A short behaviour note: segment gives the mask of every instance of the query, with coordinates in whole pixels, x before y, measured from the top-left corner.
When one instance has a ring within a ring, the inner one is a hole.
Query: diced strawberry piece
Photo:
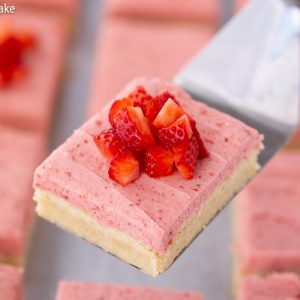
[[[133,104],[133,100],[130,98],[123,98],[125,99],[118,100],[113,103],[110,110],[109,115],[109,120],[112,126],[114,126],[115,120],[115,116],[123,109],[129,106],[132,106]]]
[[[146,108],[145,115],[149,120],[151,122],[153,122],[156,117],[166,102],[170,99],[175,100],[174,96],[167,92],[164,93],[154,98],[153,99],[153,100],[147,104]]]
[[[116,156],[119,151],[125,149],[124,145],[118,137],[114,128],[111,128],[111,129],[103,131],[99,134],[95,136],[94,135],[94,140],[99,149],[105,158],[110,159],[111,159]]]
[[[126,150],[120,151],[118,153],[112,160],[110,164],[109,172],[108,173],[110,178],[123,186],[124,186],[135,180],[139,177],[139,163],[138,161],[132,153],[127,149]]]
[[[140,107],[143,111],[145,113],[147,104],[152,101],[152,98],[146,91],[143,86],[139,86],[131,93],[130,93],[128,97],[114,102],[111,108],[109,116],[110,123],[113,125],[114,123],[114,118],[117,113],[122,109],[125,107],[129,106],[133,106]]]
[[[116,132],[120,139],[124,144],[127,147],[134,152],[139,152],[143,150],[150,145],[155,144],[155,141],[150,128],[148,120],[145,117],[140,107],[128,106],[120,111],[115,117],[115,126]]]
[[[141,108],[144,114],[146,113],[146,107],[150,104],[153,99],[151,95],[148,94],[143,86],[139,86],[127,97],[130,98],[133,100],[133,105]]]
[[[199,149],[199,158],[201,159],[205,158],[209,156],[209,152],[208,152],[202,139],[201,138],[200,134],[196,127],[191,128],[193,129],[193,134],[196,138]]]
[[[167,176],[173,173],[174,159],[172,152],[171,152],[167,150],[163,147],[159,145],[153,145],[155,146],[150,146],[146,151],[144,157],[145,171],[150,177],[154,177],[154,178],[163,176]]]
[[[181,144],[182,146],[187,145],[193,133],[192,130],[188,116],[185,114],[178,118],[174,123],[167,127],[159,130],[158,131],[157,135],[160,142],[166,149],[172,150],[172,148],[176,145]]]
[[[23,46],[24,49],[32,48],[32,47],[36,46],[37,42],[35,37],[30,34],[23,32],[19,32],[17,35],[17,37]]]
[[[168,99],[167,101],[161,109],[158,114],[153,123],[154,127],[161,128],[166,127],[170,125],[174,122],[181,116],[185,113],[184,112],[182,108],[173,100],[172,99]]]
[[[191,126],[193,133],[194,136],[196,137],[199,149],[199,158],[201,159],[205,158],[209,156],[209,153],[206,148],[204,143],[196,126],[196,121],[192,118],[189,116]]]
[[[34,45],[34,38],[29,34],[24,33],[20,33],[16,34],[8,32],[5,30],[2,32],[0,32],[0,86],[25,77],[26,73],[26,69],[23,61],[25,52]]]
[[[192,136],[187,146],[177,145],[173,150],[175,159],[175,163],[178,170],[185,179],[192,179],[197,165],[199,154],[199,149],[196,137]]]

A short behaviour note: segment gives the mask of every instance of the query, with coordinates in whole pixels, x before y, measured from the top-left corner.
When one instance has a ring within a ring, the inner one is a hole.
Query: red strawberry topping
[[[140,170],[144,170],[149,176],[154,178],[171,175],[176,168],[182,175],[186,179],[192,179],[196,170],[198,159],[206,157],[208,153],[197,128],[195,120],[187,114],[177,101],[174,96],[166,92],[160,95],[153,97],[147,93],[143,86],[139,86],[126,98],[114,102],[110,110],[109,117],[112,128],[104,131],[94,137],[95,143],[104,157],[110,160],[109,176],[111,179],[124,186],[132,182],[139,177]]]
[[[174,150],[174,154],[176,166],[179,171],[183,177],[183,178],[188,179],[192,179],[197,165],[199,154],[199,149],[196,138],[195,136],[192,136],[187,146],[176,146]]]
[[[146,107],[151,103],[153,99],[152,96],[150,96],[142,86],[138,86],[129,96],[129,98],[131,98],[134,106],[139,107],[140,107],[145,115],[146,112]]]
[[[199,159],[202,159],[208,157],[209,154],[201,137],[196,125],[196,121],[190,117],[189,116],[191,126],[193,133],[193,134],[196,138],[198,144],[199,150]]]
[[[153,99],[152,101],[147,104],[146,108],[145,115],[149,120],[149,121],[153,122],[156,117],[166,102],[170,99],[174,100],[174,96],[167,92],[164,93],[154,98]]]
[[[119,151],[118,153],[112,160],[110,164],[109,172],[109,176],[111,179],[124,186],[131,182],[132,182],[139,177],[139,163],[137,159],[135,157],[130,151],[126,149],[127,150]]]
[[[150,146],[146,151],[144,157],[145,168],[145,172],[151,177],[156,177],[167,176],[173,173],[174,159],[172,152],[169,151],[160,145],[153,145],[155,146]]]
[[[125,149],[124,145],[118,137],[116,133],[114,128],[111,128],[111,129],[103,131],[98,135],[94,136],[94,140],[99,149],[105,158],[110,159],[111,159],[116,156],[119,151]]]
[[[120,111],[115,117],[115,126],[116,132],[120,139],[124,144],[127,147],[134,152],[139,152],[143,150],[149,145],[156,144],[150,128],[148,120],[145,117],[141,109],[142,108],[129,106]]]
[[[14,81],[25,77],[26,73],[26,69],[24,65],[24,55],[26,51],[34,46],[35,42],[34,38],[30,34],[22,33],[12,33],[4,31],[0,36],[0,86],[8,84]]]
[[[192,136],[193,132],[191,127],[190,122],[186,114],[182,116],[172,124],[169,126],[165,128],[160,129],[157,134],[160,142],[164,147],[170,150],[172,150],[173,146],[180,144],[183,145],[187,145],[187,144]]]
[[[170,125],[175,121],[181,116],[185,113],[184,112],[182,108],[173,100],[172,99],[168,99],[167,101],[161,109],[154,121],[153,125],[158,128],[162,128]]]
[[[129,106],[132,106],[133,104],[133,100],[130,98],[123,98],[125,99],[118,100],[113,103],[110,110],[109,115],[109,120],[112,126],[116,125],[115,124],[115,118],[118,113],[123,109]]]

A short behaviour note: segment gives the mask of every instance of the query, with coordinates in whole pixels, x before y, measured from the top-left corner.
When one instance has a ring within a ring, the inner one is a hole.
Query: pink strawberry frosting
[[[220,15],[220,3],[216,0],[185,0],[184,3],[180,0],[142,0],[144,1],[136,0],[107,0],[106,3],[108,14],[133,16],[143,18],[170,19],[174,19],[197,20],[202,21],[217,22]]]
[[[0,299],[3,300],[22,300],[23,298],[22,293],[23,295],[23,277],[21,271],[11,266],[5,265],[0,265]]]
[[[26,243],[29,235],[34,216],[34,207],[32,201],[32,196],[33,192],[31,187],[34,170],[41,161],[45,155],[45,142],[43,138],[35,134],[19,132],[0,126],[0,197],[1,201],[0,210],[0,257],[12,257],[21,256],[25,254]]]
[[[247,278],[243,280],[237,300],[300,300],[300,279],[296,275],[290,274],[274,274],[267,277],[268,278],[263,278],[256,276],[252,276]]]
[[[89,283],[80,283],[64,281],[60,283],[59,288],[57,295],[56,300],[98,300],[102,299],[109,300],[152,300],[156,299],[163,300],[202,300],[200,294],[192,292],[183,292],[167,290],[149,288],[141,287],[123,286],[117,285],[104,285]]]
[[[212,193],[236,168],[239,164],[251,151],[260,147],[261,137],[256,130],[250,128],[241,122],[191,99],[187,94],[180,89],[157,79],[148,80],[144,79],[139,79],[130,84],[117,98],[128,95],[136,86],[143,85],[150,94],[154,96],[166,91],[174,95],[184,108],[197,122],[198,128],[210,153],[209,157],[199,162],[194,178],[190,180],[184,180],[178,172],[170,176],[157,179],[150,178],[144,173],[133,183],[124,188],[110,180],[107,173],[108,167],[106,159],[100,154],[93,140],[92,136],[109,127],[108,118],[109,104],[104,108],[101,114],[97,114],[79,129],[36,170],[34,183],[34,187],[49,191],[63,198],[74,206],[84,209],[101,223],[119,230],[135,238],[160,253],[165,253],[173,237],[181,225],[197,211]]]
[[[300,172],[300,154],[296,153],[282,153],[275,157],[271,162],[238,198],[237,207],[238,229],[239,235],[238,239],[237,252],[239,256],[240,271],[244,273],[280,271],[300,271],[300,265],[300,188],[299,184]]]

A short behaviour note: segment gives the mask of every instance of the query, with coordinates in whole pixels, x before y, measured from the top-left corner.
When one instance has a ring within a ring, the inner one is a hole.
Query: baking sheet
[[[58,281],[64,279],[149,286],[154,287],[195,290],[201,291],[207,300],[231,300],[231,257],[230,253],[231,241],[231,228],[230,214],[231,210],[230,206],[224,210],[181,256],[166,273],[154,279],[146,275],[105,252],[41,219],[38,219],[33,237],[32,246],[30,250],[25,276],[26,300],[54,300]],[[50,148],[53,149],[63,142],[83,121],[89,87],[91,66],[96,34],[98,27],[98,23],[101,19],[101,0],[84,0],[82,4],[82,8],[79,23],[69,59],[69,65],[57,109]]]

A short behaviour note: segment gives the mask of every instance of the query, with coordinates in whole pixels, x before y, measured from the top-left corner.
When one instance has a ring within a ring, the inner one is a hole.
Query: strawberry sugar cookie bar
[[[23,298],[23,275],[21,271],[14,267],[6,265],[1,265],[0,263],[0,299],[3,300],[22,300]]]
[[[117,96],[118,101],[109,104],[79,129],[36,170],[34,184],[38,215],[53,222],[113,254],[153,276],[165,271],[179,254],[195,237],[215,215],[246,183],[258,171],[257,158],[261,148],[261,135],[255,130],[235,119],[194,100],[182,90],[161,80],[140,78],[136,80]]]
[[[300,171],[300,154],[291,152],[282,152],[276,156],[262,172],[237,198],[235,215],[236,223],[236,269],[237,283],[243,276],[255,273],[263,274],[271,272],[300,272],[300,189],[299,185]]]
[[[131,17],[159,19],[195,21],[209,22],[216,23],[220,16],[220,4],[218,0],[185,0],[183,5],[182,0],[110,0],[106,0],[105,4],[106,4],[107,13],[111,15],[126,16]]]
[[[90,283],[84,283],[76,282],[64,281],[60,283],[57,295],[55,300],[83,300],[87,299],[92,300],[97,300],[101,299],[110,300],[138,300],[142,299],[147,300],[152,300],[156,299],[163,300],[201,300],[203,299],[200,294],[193,292],[182,292],[169,290],[157,289],[141,287],[123,286],[117,285],[105,285]]]
[[[251,276],[243,280],[239,293],[237,300],[300,300],[300,278],[293,274],[273,274],[263,278],[256,276]]]
[[[100,34],[98,38],[98,45],[95,54],[95,66],[92,85],[91,98],[89,102],[88,114],[92,115],[99,111],[101,107],[111,99],[129,82],[142,74],[145,76],[157,76],[166,80],[171,80],[184,64],[204,46],[214,34],[214,29],[210,27],[206,27],[201,24],[175,24],[159,23],[110,19],[103,23]]]
[[[47,132],[49,127],[63,64],[66,47],[66,28],[62,22],[62,18],[51,14],[45,14],[36,12],[31,14],[18,9],[14,15],[2,15],[0,21],[0,122],[13,127],[37,131],[41,133]]]
[[[34,206],[32,202],[32,197],[33,191],[31,186],[34,170],[41,161],[45,155],[44,150],[44,139],[36,134],[20,132],[0,126],[0,197],[1,201],[0,210],[0,262],[8,263],[21,266],[24,261],[29,238],[34,217]]]

